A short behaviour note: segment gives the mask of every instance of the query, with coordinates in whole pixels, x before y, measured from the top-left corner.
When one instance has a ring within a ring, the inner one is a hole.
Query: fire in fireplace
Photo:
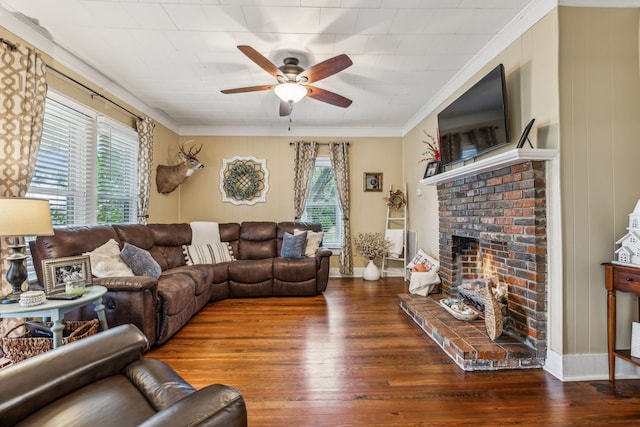
[[[492,261],[493,256],[488,253],[481,255],[478,247],[478,254],[476,258],[481,260],[481,264],[477,269],[479,272],[475,278],[463,278],[461,283],[458,286],[458,293],[464,299],[466,303],[472,305],[481,312],[484,312],[486,297],[486,292],[490,290],[502,308],[502,312],[505,322],[508,315],[508,286],[506,282],[501,279]],[[463,265],[463,270],[471,270]]]

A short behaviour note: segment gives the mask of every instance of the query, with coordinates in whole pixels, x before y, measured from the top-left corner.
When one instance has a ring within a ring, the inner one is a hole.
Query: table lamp
[[[11,284],[13,289],[12,293],[0,300],[2,304],[14,303],[19,302],[22,284],[27,278],[27,271],[24,261],[28,256],[21,250],[27,246],[19,243],[19,238],[25,236],[53,235],[50,207],[48,200],[44,200],[25,198],[0,198],[0,236],[13,237],[12,253],[4,259],[11,262],[6,277],[7,281]]]

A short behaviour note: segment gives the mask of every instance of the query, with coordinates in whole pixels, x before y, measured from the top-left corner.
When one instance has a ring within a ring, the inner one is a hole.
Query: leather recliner
[[[149,345],[143,333],[133,325],[123,325],[68,344],[0,370],[0,426],[89,426],[93,427],[112,426],[212,426],[239,427],[247,425],[246,405],[240,393],[231,387],[218,384],[209,386],[197,391],[161,360],[142,357]]]

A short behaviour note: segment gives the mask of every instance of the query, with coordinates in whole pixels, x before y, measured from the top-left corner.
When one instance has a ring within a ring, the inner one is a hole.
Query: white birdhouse
[[[629,227],[627,227],[628,233],[615,243],[621,246],[615,251],[618,263],[631,265],[640,266],[640,201],[639,199],[633,212],[629,214]]]

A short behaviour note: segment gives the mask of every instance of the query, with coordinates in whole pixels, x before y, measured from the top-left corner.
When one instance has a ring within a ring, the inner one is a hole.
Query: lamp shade
[[[53,233],[50,208],[48,200],[43,200],[27,198],[0,198],[0,236],[14,237],[19,236],[31,236],[52,235]]]
[[[303,97],[307,95],[307,88],[297,83],[283,83],[275,86],[274,91],[281,100],[285,102],[294,103],[300,101]]]

